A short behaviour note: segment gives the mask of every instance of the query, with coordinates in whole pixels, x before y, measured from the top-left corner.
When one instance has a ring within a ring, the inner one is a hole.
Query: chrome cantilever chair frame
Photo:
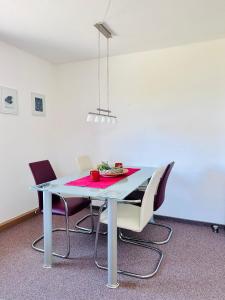
[[[98,216],[98,213],[93,213],[93,208],[92,204],[90,204],[92,208],[91,207],[91,212],[80,219],[75,223],[75,228],[80,229],[78,230],[82,230],[88,233],[92,233],[97,231],[94,230],[94,227],[93,216]],[[87,219],[89,218],[92,218],[93,226],[92,228],[83,227],[79,225],[81,223]]]
[[[143,243],[149,243],[157,245],[162,245],[168,243],[171,238],[173,231],[171,227],[167,225],[156,223],[154,219],[154,214],[153,216],[149,222],[150,225],[152,225],[167,229],[168,230],[168,234],[165,240],[159,241],[146,240],[135,238],[131,238],[127,236],[122,233],[119,237],[128,240],[130,240]],[[166,183],[168,179],[168,177],[173,167],[174,163],[175,162],[171,162],[171,163],[167,165],[166,169],[161,179],[161,180],[165,180],[165,176],[167,176],[166,179]],[[142,198],[147,186],[145,185],[140,185],[142,186],[138,189],[137,193],[142,193]],[[160,189],[161,181],[160,182],[158,187],[158,191]],[[165,186],[164,188],[164,193],[165,191]]]
[[[148,244],[162,245],[168,243],[171,238],[173,231],[171,227],[167,225],[156,223],[153,216],[149,222],[148,224],[150,225],[157,226],[162,228],[166,228],[168,230],[168,234],[166,239],[161,241],[159,241],[145,240],[132,237],[132,238],[128,236],[121,232],[121,235],[120,233],[119,237],[121,240],[124,239],[137,242]]]
[[[80,171],[85,171],[89,170],[93,168],[93,165],[91,160],[89,156],[85,155],[84,155],[77,157],[77,161]],[[76,228],[80,230],[87,231],[85,232],[92,233],[97,231],[95,230],[94,229],[94,224],[92,228],[84,227],[83,227],[79,225],[87,219],[94,216],[98,217],[99,214],[97,213],[93,213],[93,211],[90,211],[92,212],[88,214],[83,217],[76,222],[75,227]],[[106,232],[99,232],[104,235],[108,233]],[[96,199],[91,199],[95,201],[95,200],[99,201]],[[92,204],[92,201],[91,202]]]
[[[96,233],[96,230],[94,228],[94,222],[93,218],[94,216],[98,217],[99,216],[99,212],[97,213],[93,213],[93,208],[92,204],[90,204],[92,208],[91,211],[91,213],[86,215],[77,221],[75,225],[75,228],[79,229],[91,234],[92,233]],[[87,219],[91,217],[92,219],[92,228],[84,227],[80,226],[80,222],[81,223]],[[107,234],[107,231],[104,231],[100,232],[100,234],[105,235]]]
[[[167,225],[157,223],[156,221],[155,223],[154,214],[153,217],[150,221],[149,224],[163,228],[166,228],[168,230],[168,234],[166,239],[162,241],[152,241],[152,243],[158,245],[162,245],[168,243],[173,233],[173,231],[171,227]]]
[[[146,244],[132,240],[127,239],[123,237],[121,230],[120,228],[119,231],[119,236],[120,240],[126,243],[139,246],[142,247],[147,248],[156,252],[159,254],[159,258],[156,267],[153,272],[146,274],[139,274],[131,272],[124,270],[118,270],[117,273],[137,278],[144,279],[150,278],[154,276],[157,273],[160,266],[163,258],[163,254],[161,250]],[[100,269],[104,270],[108,270],[107,266],[100,265],[97,260],[97,251],[99,232],[101,223],[100,222],[100,217],[102,212],[104,208],[106,208],[107,203],[106,202],[100,207],[99,212],[99,218],[96,231],[95,245],[94,256],[94,261],[96,266]],[[121,201],[118,203],[125,203],[129,204],[134,203],[140,203],[141,200],[127,200],[129,201],[123,200],[125,201]]]
[[[122,240],[126,239],[126,240],[138,242],[148,244],[162,245],[168,243],[173,233],[173,232],[172,228],[166,225],[157,223],[151,219],[149,223],[147,224],[157,226],[168,229],[168,234],[166,239],[162,241],[158,241],[146,240],[130,237],[122,233],[122,230],[120,235],[119,236],[119,238]]]
[[[70,254],[70,232],[77,233],[90,234],[94,232],[94,222],[92,212],[92,206],[90,202],[90,208],[91,214],[90,212],[91,220],[91,229],[88,231],[87,231],[80,229],[71,229],[70,230],[69,225],[68,206],[66,200],[61,194],[57,193],[55,193],[55,195],[59,196],[63,201],[65,208],[65,218],[66,228],[55,228],[51,231],[53,232],[62,231],[66,232],[67,242],[67,250],[65,255],[59,254],[55,252],[52,252],[52,255],[62,258],[68,258]],[[44,235],[42,235],[36,239],[32,244],[32,248],[37,251],[43,253],[44,253],[44,249],[37,247],[36,244],[41,241],[44,237]]]

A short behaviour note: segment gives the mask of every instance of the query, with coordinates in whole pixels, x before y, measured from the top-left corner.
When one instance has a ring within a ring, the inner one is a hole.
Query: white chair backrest
[[[166,166],[160,167],[156,169],[151,178],[146,189],[142,202],[140,214],[140,224],[141,230],[145,227],[150,220],[153,215],[153,211],[154,199],[157,192],[160,180],[164,173],[166,169],[167,165]]]
[[[80,155],[77,159],[77,162],[80,172],[89,171],[91,169],[93,169],[93,164],[89,156],[85,155],[81,156]]]

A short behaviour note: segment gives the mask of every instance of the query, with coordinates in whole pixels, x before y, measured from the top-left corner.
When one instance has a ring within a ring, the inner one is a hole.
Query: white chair
[[[159,254],[159,258],[156,267],[152,273],[144,274],[138,274],[127,271],[122,270],[118,270],[118,273],[139,278],[149,278],[155,275],[159,268],[163,258],[163,254],[161,250],[146,244],[126,239],[122,237],[121,229],[130,230],[136,232],[141,232],[148,225],[149,221],[153,215],[153,208],[154,198],[157,191],[160,180],[164,172],[166,167],[161,167],[156,170],[152,176],[148,185],[147,186],[142,202],[140,200],[124,200],[118,203],[117,218],[117,226],[119,229],[119,233],[120,239],[124,242],[131,244],[138,245],[147,248],[156,252]],[[108,268],[99,264],[97,260],[97,248],[99,231],[101,223],[108,224],[108,216],[107,207],[103,212],[104,205],[100,208],[99,217],[99,221],[97,226],[95,244],[95,252],[94,257],[96,266],[101,269],[107,270]],[[141,202],[141,206],[137,206],[130,203],[139,203]]]
[[[156,211],[160,208],[163,203],[165,199],[165,194],[167,182],[172,169],[175,163],[176,162],[172,161],[166,167],[162,177],[161,178],[158,186],[156,195],[155,196],[153,210]],[[148,224],[150,224],[157,227],[165,229],[168,233],[165,239],[159,241],[153,240],[146,240],[130,237],[126,235],[122,234],[121,235],[123,238],[132,240],[137,242],[152,243],[150,244],[162,245],[168,243],[172,235],[173,231],[171,227],[167,225],[157,223],[154,219],[154,215]],[[130,200],[135,199],[143,199],[144,194],[144,190],[136,190],[133,192],[125,198]]]
[[[94,168],[92,167],[94,167],[92,162],[89,156],[85,155],[81,155],[83,156],[78,156],[77,161],[77,165],[80,171],[81,172],[88,171],[92,169]]]
[[[79,220],[77,222],[75,226],[77,228],[81,230],[83,230],[90,233],[94,232],[94,226],[92,217],[94,216],[98,216],[98,213],[93,213],[92,206],[99,208],[102,204],[102,202],[103,201],[90,199],[91,200],[90,209],[91,207],[91,212],[83,217]],[[81,155],[83,156],[78,156],[77,161],[77,165],[81,173],[86,172],[84,171],[89,171],[94,168],[94,166],[89,156],[87,155]],[[83,222],[83,221],[87,219],[87,218],[91,218],[91,228],[83,227],[79,225]]]

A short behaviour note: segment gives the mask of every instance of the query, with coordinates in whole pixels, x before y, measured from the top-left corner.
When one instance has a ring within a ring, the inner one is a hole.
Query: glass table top
[[[122,200],[141,185],[152,176],[153,173],[156,168],[152,167],[136,167],[141,169],[133,174],[128,176],[107,188],[103,189],[95,188],[84,187],[72,186],[66,186],[65,184],[69,182],[77,179],[81,177],[89,175],[89,172],[85,172],[81,173],[78,172],[70,176],[65,176],[44,184],[33,186],[32,189],[42,191],[46,190],[52,193],[60,193],[64,195],[70,195],[84,197],[90,197],[93,199],[103,200],[108,199],[113,199]]]

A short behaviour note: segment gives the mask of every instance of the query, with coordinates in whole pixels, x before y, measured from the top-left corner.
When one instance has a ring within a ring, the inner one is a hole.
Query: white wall
[[[44,61],[8,45],[0,43],[0,86],[7,86],[18,90],[19,111],[19,115],[12,115],[0,114],[0,223],[30,210],[38,206],[36,194],[28,189],[29,185],[33,184],[33,180],[28,167],[28,162],[42,159],[51,158],[51,154],[52,150],[51,145],[52,131],[51,122],[53,117],[52,113],[54,108],[54,88],[53,84],[54,80],[54,70],[52,65]],[[36,92],[46,95],[47,107],[47,117],[36,117],[31,115],[31,92]]]
[[[62,141],[65,147],[63,157],[60,149],[58,157],[62,169],[66,166],[67,171],[72,170],[71,160],[77,152],[89,153],[99,160],[122,161],[131,165],[159,165],[174,160],[176,163],[168,185],[167,196],[165,203],[158,213],[165,215],[195,220],[225,223],[225,142],[224,138],[225,120],[225,39],[209,42],[148,52],[125,55],[110,58],[111,100],[111,106],[114,113],[118,115],[119,121],[118,125],[114,127],[101,126],[85,123],[86,113],[90,110],[95,110],[97,103],[96,60],[67,64],[57,67],[58,86],[60,90],[60,100],[58,110],[63,109],[67,116],[60,130]],[[78,130],[75,134],[75,126]]]
[[[176,164],[169,182],[166,201],[159,214],[189,219],[221,223],[225,224],[225,142],[223,138],[225,105],[225,39],[209,42],[155,51],[118,56],[110,59],[111,89],[111,109],[119,116],[119,123],[114,128],[85,123],[86,113],[97,108],[97,65],[95,60],[55,66],[17,49],[0,42],[0,85],[11,87],[18,90],[19,108],[18,116],[0,114],[0,186],[1,190],[0,213],[0,223],[37,206],[36,194],[28,190],[28,186],[32,184],[33,180],[27,165],[30,161],[49,158],[58,175],[72,173],[75,167],[75,158],[80,154],[89,154],[96,160],[122,161],[131,165],[159,165],[175,159]],[[47,118],[31,116],[30,92],[45,93],[47,102]]]
[[[97,82],[97,76],[96,61],[89,61],[75,64],[69,64],[56,66],[56,83],[58,94],[57,100],[58,98],[55,114],[55,128],[57,128],[57,133],[55,141],[55,149],[54,153],[58,166],[58,173],[61,174],[72,173],[77,166],[76,158],[80,155],[90,155],[94,164],[99,152],[99,141],[98,128],[86,123],[87,112],[96,109],[97,89],[96,90]],[[87,72],[88,74],[86,79]]]

